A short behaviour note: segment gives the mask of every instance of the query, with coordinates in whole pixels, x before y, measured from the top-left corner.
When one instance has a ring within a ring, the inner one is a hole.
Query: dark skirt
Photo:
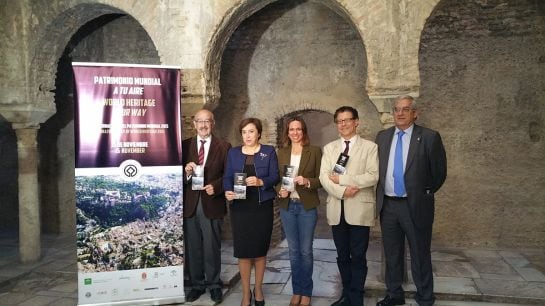
[[[266,256],[270,245],[273,225],[273,199],[260,203],[250,200],[237,200],[233,201],[230,207],[232,234],[233,232],[234,257],[239,258],[256,258]]]

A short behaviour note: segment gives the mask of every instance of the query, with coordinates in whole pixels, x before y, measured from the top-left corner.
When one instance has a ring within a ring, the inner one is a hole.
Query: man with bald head
[[[211,299],[218,304],[223,300],[222,283],[220,279],[221,263],[221,228],[226,211],[226,205],[223,188],[223,179],[224,169],[227,153],[232,145],[212,135],[214,124],[213,112],[203,109],[194,114],[193,123],[197,136],[182,141],[182,159],[185,171],[183,196],[184,200],[184,223],[186,247],[186,255],[189,260],[189,265],[188,269],[192,287],[186,298],[187,303],[197,300],[209,287]],[[196,190],[192,183],[197,171],[204,171],[204,182],[201,190]]]

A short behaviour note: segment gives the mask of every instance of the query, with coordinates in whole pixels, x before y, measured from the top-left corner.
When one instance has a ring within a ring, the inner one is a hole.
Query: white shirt
[[[398,138],[398,134],[401,130],[396,127],[392,140],[389,154],[388,165],[386,174],[385,185],[385,194],[388,196],[397,196],[394,191],[394,182],[393,173],[395,154],[397,143]],[[412,125],[404,131],[406,133],[402,136],[403,152],[403,167],[405,172],[410,142],[413,130],[414,125]],[[408,196],[405,193],[403,196],[404,197]]]
[[[295,174],[299,173],[298,172],[299,164],[300,166],[301,155],[297,155],[291,154],[290,161],[290,165],[295,167]],[[296,190],[294,189],[295,190],[290,193],[290,198],[299,198],[299,196]]]
[[[353,144],[354,146],[355,141],[358,136],[357,134],[352,137],[353,138],[347,139],[345,139],[341,137],[342,147],[342,151],[340,152],[344,152],[346,145],[345,141],[349,141],[350,142],[349,147],[348,155],[350,156],[350,149],[351,151]]]

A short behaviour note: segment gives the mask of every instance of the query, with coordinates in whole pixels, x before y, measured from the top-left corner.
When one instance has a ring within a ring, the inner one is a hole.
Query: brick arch
[[[279,134],[282,130],[282,127],[278,125],[285,118],[290,115],[298,114],[310,111],[315,111],[330,114],[331,118],[331,122],[333,122],[333,116],[337,108],[342,105],[333,104],[323,105],[308,102],[304,104],[292,104],[284,105],[273,108],[271,112],[274,115],[274,119],[268,122],[268,127],[264,134],[266,134],[264,138],[270,140],[270,143],[277,143]],[[375,136],[372,130],[366,122],[365,118],[369,116],[379,116],[379,113],[369,114],[365,113],[361,105],[353,103],[347,103],[343,105],[354,107],[358,111],[360,122],[358,129],[358,134],[365,138],[372,140]]]
[[[205,51],[206,55],[204,69],[205,93],[205,103],[207,108],[211,109],[215,109],[218,105],[221,96],[220,87],[220,71],[222,63],[222,57],[227,44],[232,35],[242,22],[249,17],[266,6],[277,1],[275,0],[263,0],[252,2],[242,2],[228,10],[212,34]],[[315,2],[322,4],[336,13],[345,19],[359,35],[365,50],[365,41],[361,29],[357,26],[356,19],[350,10],[338,2],[331,0],[320,0]],[[354,13],[359,8],[353,7]]]
[[[268,138],[276,140],[270,143],[274,143],[278,146],[281,145],[280,141],[283,130],[284,124],[284,120],[292,116],[300,115],[309,112],[321,112],[329,114],[331,113],[317,105],[311,105],[310,103],[307,105],[285,105],[290,107],[284,107],[281,109],[275,110],[273,113],[275,117],[271,120],[270,125],[276,127],[276,129],[270,129],[270,133],[273,134]]]
[[[278,105],[272,108],[268,113],[273,115],[270,120],[263,120],[264,128],[262,138],[266,143],[274,144],[278,145],[278,137],[282,127],[278,125],[285,118],[290,115],[297,114],[309,111],[318,111],[333,114],[335,110],[331,111],[332,107],[314,103],[310,102],[306,102],[302,104],[297,104],[289,103],[291,104]],[[248,113],[248,117],[259,117],[260,114],[254,113]]]
[[[276,137],[276,142],[275,142],[277,146],[281,146],[281,141],[285,120],[286,119],[293,116],[301,116],[307,125],[307,128],[311,129],[312,125],[316,125],[318,122],[306,122],[310,120],[305,120],[305,114],[311,112],[316,112],[327,115],[329,117],[333,118],[333,112],[326,110],[317,108],[307,107],[302,108],[293,110],[282,113],[277,114],[274,120],[274,124],[276,127],[275,134],[270,137]],[[321,145],[314,143],[311,144],[322,146]]]

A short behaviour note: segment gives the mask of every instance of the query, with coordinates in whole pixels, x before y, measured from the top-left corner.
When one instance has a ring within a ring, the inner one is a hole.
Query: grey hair
[[[403,100],[407,100],[411,101],[411,109],[416,110],[418,109],[417,102],[415,98],[413,96],[409,95],[399,95],[401,96],[396,97],[393,104],[393,108],[399,102]]]

